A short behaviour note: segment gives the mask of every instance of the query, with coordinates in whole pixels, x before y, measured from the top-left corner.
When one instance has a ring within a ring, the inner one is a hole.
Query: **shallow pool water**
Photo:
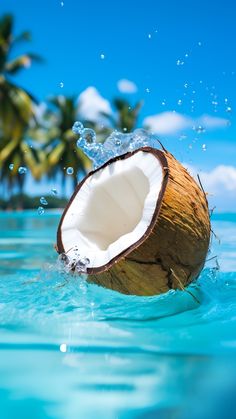
[[[93,285],[87,285],[83,278],[69,276],[59,271],[53,246],[59,213],[51,213],[47,210],[44,215],[38,215],[37,211],[0,215],[0,380],[0,418],[5,419],[35,419],[40,418],[85,419],[151,418],[172,419],[209,419],[234,418],[236,413],[235,389],[236,385],[236,215],[219,214],[213,215],[213,228],[221,243],[215,238],[206,267],[197,283],[190,288],[191,292],[173,291],[158,297],[144,297],[127,296]],[[217,254],[219,266],[216,261]]]

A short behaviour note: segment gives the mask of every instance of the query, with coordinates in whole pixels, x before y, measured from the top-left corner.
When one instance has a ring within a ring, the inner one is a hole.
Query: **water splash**
[[[26,174],[27,170],[27,168],[22,166],[20,166],[18,170],[18,173],[21,174]]]
[[[80,255],[77,247],[74,248],[70,250],[74,250],[72,251],[73,257],[72,257],[67,253],[61,253],[58,257],[58,270],[65,273],[70,273],[68,272],[74,271],[80,274],[86,274],[90,263],[90,260],[86,257]]]
[[[97,142],[95,130],[84,128],[82,123],[77,120],[74,124],[72,129],[75,134],[79,136],[77,143],[77,147],[81,149],[89,158],[93,163],[94,169],[102,165],[110,159],[145,146],[158,147],[159,144],[156,136],[143,129],[137,129],[131,133],[122,133],[118,131],[113,131],[103,143]]]
[[[53,188],[51,190],[51,195],[56,196],[58,193],[57,189]]]
[[[193,129],[195,131],[199,134],[201,134],[205,132],[206,130],[203,126],[199,125],[198,126],[194,126]]]
[[[45,197],[42,196],[40,199],[40,202],[41,204],[46,206],[47,204],[48,206],[48,202]]]
[[[43,215],[45,211],[45,209],[41,206],[39,206],[37,211],[39,215]]]
[[[74,172],[74,171],[73,167],[68,167],[66,171],[66,172],[68,175],[72,175]]]
[[[14,164],[12,162],[9,166],[9,169],[12,171],[14,168]]]

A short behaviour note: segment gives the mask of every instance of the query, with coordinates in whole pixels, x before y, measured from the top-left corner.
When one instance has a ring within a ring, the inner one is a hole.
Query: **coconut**
[[[210,235],[210,224],[208,206],[205,193],[180,163],[169,152],[148,147],[143,147],[112,159],[101,167],[89,173],[77,187],[62,215],[57,232],[57,250],[63,257],[71,271],[80,270],[81,266],[85,268],[88,281],[127,294],[152,295],[187,286],[190,282],[197,278],[203,266],[208,250]]]

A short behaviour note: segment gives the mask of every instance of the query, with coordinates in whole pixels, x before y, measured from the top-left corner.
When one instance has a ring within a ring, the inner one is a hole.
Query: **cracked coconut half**
[[[198,276],[204,264],[209,245],[210,233],[210,226],[208,206],[205,194],[188,172],[170,153],[148,147],[144,147],[112,159],[96,170],[88,174],[82,182],[78,185],[63,214],[58,228],[57,239],[57,248],[59,253],[63,254],[72,271],[76,271],[76,266],[85,266],[89,281],[126,294],[151,295],[186,286]]]

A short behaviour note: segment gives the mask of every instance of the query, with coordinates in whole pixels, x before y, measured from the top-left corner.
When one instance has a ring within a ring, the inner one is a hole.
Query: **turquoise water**
[[[89,418],[116,419],[120,418],[203,419],[234,418],[236,410],[235,394],[236,378],[236,214],[214,215],[212,228],[221,240],[221,245],[215,238],[209,258],[218,255],[219,270],[215,259],[210,260],[197,283],[190,288],[196,299],[186,292],[173,291],[161,296],[146,298],[122,295],[93,285],[87,285],[83,279],[67,277],[64,272],[59,272],[53,247],[59,215],[47,212],[41,216],[34,212],[0,215],[0,277],[0,419],[62,418],[67,419]]]

